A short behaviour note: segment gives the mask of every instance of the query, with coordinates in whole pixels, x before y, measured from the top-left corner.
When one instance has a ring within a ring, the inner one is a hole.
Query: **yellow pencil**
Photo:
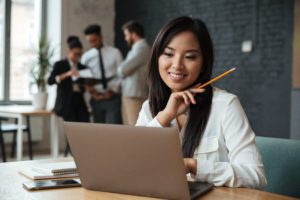
[[[199,86],[200,87],[195,87],[198,89],[199,89],[203,88],[212,83],[231,73],[235,70],[237,69],[235,67],[231,69],[212,79],[204,84]]]

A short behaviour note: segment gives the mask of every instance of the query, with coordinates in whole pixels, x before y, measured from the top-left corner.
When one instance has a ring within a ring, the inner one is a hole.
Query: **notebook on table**
[[[45,162],[41,163],[37,163],[25,165],[23,166],[19,169],[19,173],[20,173],[34,180],[49,179],[65,178],[69,178],[78,177],[78,174],[75,163],[74,161],[70,161],[68,162],[57,162],[53,163],[53,162],[49,163]]]
[[[49,174],[57,175],[72,174],[77,173],[75,162],[71,161],[67,162],[63,162],[51,163],[39,163],[31,165],[32,170],[42,173]]]
[[[119,125],[96,124],[71,122],[64,122],[64,129],[67,136],[80,178],[83,187],[88,189],[108,192],[128,194],[168,199],[178,199],[182,200],[189,199],[194,199],[208,191],[212,188],[212,184],[204,183],[188,183],[184,167],[180,144],[179,135],[176,129],[172,128],[138,127]]]

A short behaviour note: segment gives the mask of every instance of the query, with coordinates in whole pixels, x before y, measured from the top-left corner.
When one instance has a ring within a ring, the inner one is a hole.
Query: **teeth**
[[[180,78],[185,77],[183,76],[185,75],[181,74],[170,73],[172,72],[168,73],[175,78]]]

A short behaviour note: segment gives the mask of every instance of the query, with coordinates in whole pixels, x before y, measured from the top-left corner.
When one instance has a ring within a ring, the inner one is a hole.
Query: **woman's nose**
[[[180,69],[184,68],[183,58],[180,56],[175,56],[172,63],[172,68],[176,69]]]

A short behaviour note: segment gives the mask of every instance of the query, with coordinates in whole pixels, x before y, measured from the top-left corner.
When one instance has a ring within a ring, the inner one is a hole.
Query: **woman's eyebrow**
[[[192,49],[188,50],[185,52],[190,53],[196,53],[201,54],[201,52],[197,49]]]
[[[202,52],[197,49],[191,49],[184,51],[187,53],[195,53],[202,54],[200,53]],[[169,46],[168,46],[164,49],[166,49],[170,50],[175,51],[175,49]]]
[[[169,49],[174,51],[174,48],[173,48],[169,46],[167,46],[166,49]]]

